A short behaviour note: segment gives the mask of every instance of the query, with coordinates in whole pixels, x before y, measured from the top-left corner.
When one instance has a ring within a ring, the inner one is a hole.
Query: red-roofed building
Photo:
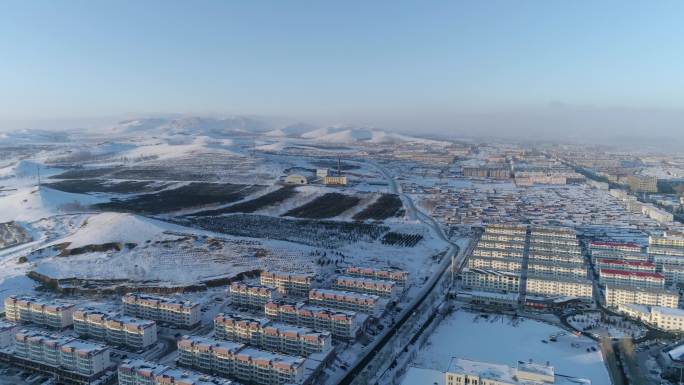
[[[599,275],[601,284],[606,285],[623,285],[650,288],[664,288],[665,278],[662,274],[651,272],[635,271],[612,269],[600,269]]]
[[[634,261],[617,259],[599,258],[596,262],[597,269],[621,270],[636,271],[649,272],[654,273],[656,270],[656,266],[654,263],[643,261]]]

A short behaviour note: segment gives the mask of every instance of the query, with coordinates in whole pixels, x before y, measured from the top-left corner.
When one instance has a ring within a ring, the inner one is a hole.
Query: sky
[[[295,117],[310,120],[390,126],[417,132],[461,132],[471,130],[494,133],[563,134],[627,133],[632,136],[645,132],[667,137],[684,131],[684,2],[678,1],[397,1],[110,1],[92,0],[76,1],[0,0],[0,128],[18,128],[50,122],[57,126],[134,116],[172,113],[191,114],[242,114]]]

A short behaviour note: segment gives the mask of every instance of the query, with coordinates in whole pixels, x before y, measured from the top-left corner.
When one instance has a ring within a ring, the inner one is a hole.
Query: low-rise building
[[[198,370],[207,373],[214,373],[248,383],[260,385],[302,384],[305,380],[305,358],[279,354],[246,347],[242,344],[225,341],[221,341],[202,337],[184,336],[178,343],[178,365]]]
[[[648,288],[658,288],[662,289],[664,287],[665,279],[663,275],[659,273],[637,271],[606,269],[599,269],[599,280],[602,285],[623,285]]]
[[[404,285],[408,282],[409,274],[407,271],[399,270],[395,270],[379,269],[363,267],[350,267],[352,266],[345,268],[345,275],[357,277],[373,278],[377,279],[388,280],[394,281],[400,284]]]
[[[628,316],[639,320],[653,327],[670,332],[684,332],[684,310],[665,307],[640,305],[634,304],[622,304],[618,306],[618,311]]]
[[[542,275],[564,277],[587,278],[587,268],[580,264],[561,262],[553,262],[537,260],[528,261],[528,274],[533,275]]]
[[[344,290],[363,293],[376,295],[386,297],[395,297],[399,291],[398,285],[393,281],[359,277],[343,276],[338,276],[335,280],[333,285],[334,289],[340,290]]]
[[[349,339],[354,339],[360,332],[367,318],[364,314],[353,311],[340,310],[309,305],[302,303],[271,302],[265,305],[265,315],[271,319],[279,322],[312,328],[316,330],[323,330],[330,331],[334,338]]]
[[[585,278],[579,278],[545,275],[531,275],[527,277],[526,286],[526,293],[535,295],[552,296],[563,296],[574,297],[589,300],[592,298],[593,288],[591,281]]]
[[[157,340],[157,333],[156,322],[150,320],[146,320],[113,314],[96,309],[77,309],[73,314],[74,326],[74,330],[79,336],[93,338],[115,346],[126,346],[135,349],[142,349],[154,344]]]
[[[253,285],[240,282],[233,282],[229,288],[231,303],[235,305],[263,310],[264,305],[281,297],[275,288],[261,285]]]
[[[464,268],[462,271],[462,283],[463,287],[478,291],[514,292],[518,292],[520,285],[520,278],[519,274],[491,270],[471,268]]]
[[[59,330],[67,328],[73,324],[73,320],[72,315],[76,305],[56,300],[44,300],[31,296],[12,295],[5,298],[4,302],[6,318],[11,321],[21,323],[30,323],[49,328]]]
[[[467,266],[470,268],[493,270],[515,273],[520,273],[522,266],[522,259],[514,258],[481,257],[477,256],[471,256],[468,260]]]
[[[327,353],[332,349],[331,335],[330,331],[316,331],[307,327],[292,326],[274,322],[267,319],[251,318],[220,313],[214,319],[214,334],[216,338],[249,344],[255,347],[287,354],[305,356],[315,353]]]
[[[380,297],[376,295],[337,290],[319,289],[312,289],[309,293],[309,300],[311,303],[326,307],[344,310],[348,310],[362,312],[372,315],[378,315],[383,309],[381,308],[382,304]]]
[[[183,369],[177,369],[148,361],[127,359],[118,366],[118,384],[121,385],[239,385],[233,381]]]
[[[292,175],[287,175],[284,180],[284,184],[289,185],[306,185],[308,182],[306,177],[302,175],[298,174],[290,174]]]
[[[348,184],[348,181],[347,176],[325,176],[323,179],[323,183],[326,185],[339,185],[343,186]]]
[[[654,263],[642,261],[635,261],[616,259],[612,259],[600,258],[596,260],[596,265],[597,269],[619,270],[634,271],[638,271],[654,273],[656,272],[656,266]]]
[[[260,283],[264,286],[275,287],[279,294],[306,297],[310,289],[314,274],[276,272],[262,271],[260,275]]]
[[[518,361],[517,367],[512,367],[505,365],[476,361],[459,358],[452,358],[445,374],[445,385],[526,385],[555,385],[588,384],[592,382],[587,379],[583,379],[565,375],[560,375],[556,374],[555,368],[547,364],[545,365],[528,362]]]
[[[201,313],[199,304],[188,301],[184,301],[163,297],[134,293],[129,293],[122,297],[124,315],[171,324],[179,327],[190,328],[196,326],[200,321]]]
[[[622,304],[636,304],[674,308],[678,308],[679,298],[678,292],[660,289],[633,287],[635,286],[606,285],[604,292],[606,307],[615,308]]]

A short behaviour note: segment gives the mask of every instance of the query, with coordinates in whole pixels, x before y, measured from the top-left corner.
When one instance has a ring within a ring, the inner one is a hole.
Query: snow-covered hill
[[[184,117],[175,119],[155,118],[145,118],[123,121],[111,128],[111,133],[116,134],[136,134],[159,135],[180,135],[207,136],[217,138],[224,138],[232,135],[264,132],[270,129],[270,125],[265,122],[256,119],[245,117],[233,117],[221,119],[216,118],[196,117]]]
[[[20,187],[15,190],[5,191],[0,196],[0,222],[19,221],[24,221],[29,222],[47,217],[65,213],[84,211],[88,205],[106,201],[105,199],[83,194],[76,194],[59,191],[44,186],[40,187],[32,186],[34,187]]]

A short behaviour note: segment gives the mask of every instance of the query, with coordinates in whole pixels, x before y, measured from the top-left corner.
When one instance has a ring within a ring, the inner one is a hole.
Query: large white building
[[[662,289],[665,283],[665,277],[659,273],[637,271],[625,270],[601,269],[599,271],[599,280],[602,285],[622,285],[638,287]]]
[[[6,318],[11,321],[16,322],[27,322],[53,329],[61,330],[70,326],[74,323],[72,317],[75,305],[55,300],[49,301],[30,296],[18,296],[12,295],[5,298],[4,302]]]
[[[639,320],[651,326],[662,330],[679,333],[684,331],[684,310],[667,307],[651,306],[631,304],[623,304],[618,306],[618,310],[622,313]]]
[[[235,305],[263,310],[265,304],[281,297],[274,287],[259,285],[254,285],[238,282],[233,282],[229,288],[231,303]]]
[[[467,267],[477,269],[504,271],[502,272],[520,273],[522,266],[522,258],[509,258],[473,256],[468,259]]]
[[[445,374],[445,385],[559,385],[582,384],[591,384],[590,380],[577,378],[566,375],[558,375],[552,366],[519,361],[516,367],[458,358],[452,358]]]
[[[335,309],[348,310],[362,312],[372,315],[378,315],[383,309],[383,303],[380,297],[376,295],[337,290],[321,289],[312,289],[309,293],[309,301],[314,304]]]
[[[157,340],[157,331],[156,322],[150,320],[146,320],[125,316],[115,315],[95,309],[77,309],[73,314],[74,330],[79,336],[93,338],[117,346],[126,346],[135,349],[142,349],[154,344]]]
[[[527,277],[526,288],[526,294],[549,296],[562,296],[575,297],[587,300],[592,298],[593,288],[591,281],[585,278],[573,277],[567,277],[547,275],[531,275]]]
[[[397,283],[393,281],[367,278],[362,277],[338,276],[335,280],[333,285],[334,289],[340,290],[344,290],[387,297],[394,297],[398,294],[399,290]]]
[[[595,262],[599,258],[630,260],[639,260],[644,261],[648,258],[642,251],[642,247],[634,243],[595,241],[589,242],[589,250],[593,261]]]
[[[100,374],[112,366],[110,359],[110,350],[105,346],[84,341],[69,337],[31,330],[21,330],[15,336],[13,356],[39,364],[45,365],[90,377]]]
[[[302,297],[306,297],[310,289],[314,274],[276,272],[262,271],[260,275],[260,283],[264,286],[275,287],[278,292],[284,295],[290,295]]]
[[[379,269],[364,267],[347,267],[345,270],[345,275],[357,277],[361,277],[395,281],[404,286],[408,281],[409,275],[408,271],[398,270]]]
[[[332,347],[332,340],[330,331],[316,331],[306,327],[294,326],[273,322],[267,319],[246,317],[220,313],[214,319],[214,334],[216,338],[248,344],[259,348],[291,355],[307,356],[314,353],[328,353]]]
[[[174,299],[144,294],[129,293],[122,297],[124,315],[171,324],[179,327],[190,328],[196,326],[200,321],[201,313],[199,304],[186,301],[182,301]]]
[[[638,271],[654,273],[656,272],[656,266],[654,263],[643,261],[626,260],[618,259],[598,258],[595,263],[597,269],[621,270],[634,271]]]
[[[140,360],[133,360],[129,359],[122,362],[118,368],[118,385],[239,385],[233,381],[183,369],[177,369],[151,362]]]
[[[579,278],[587,278],[587,268],[583,265],[574,263],[560,262],[554,262],[535,260],[528,261],[528,274],[533,275],[543,275],[560,277]]]
[[[604,290],[605,301],[606,307],[616,308],[623,304],[636,304],[674,308],[678,308],[679,298],[678,293],[670,290],[642,288],[631,286],[607,285]]]
[[[520,277],[518,274],[493,270],[470,268],[464,268],[462,271],[462,287],[476,290],[506,292],[518,292],[520,285]]]
[[[191,368],[207,373],[213,373],[257,385],[302,384],[305,380],[305,359],[301,357],[277,354],[261,350],[246,347],[242,344],[225,341],[221,341],[202,337],[184,336],[178,343],[178,365]]]
[[[303,303],[298,303],[294,304],[281,302],[272,302],[265,305],[265,315],[271,319],[279,322],[312,328],[316,330],[323,330],[330,331],[333,337],[344,339],[353,339],[359,334],[367,318],[363,313],[306,305]]]

